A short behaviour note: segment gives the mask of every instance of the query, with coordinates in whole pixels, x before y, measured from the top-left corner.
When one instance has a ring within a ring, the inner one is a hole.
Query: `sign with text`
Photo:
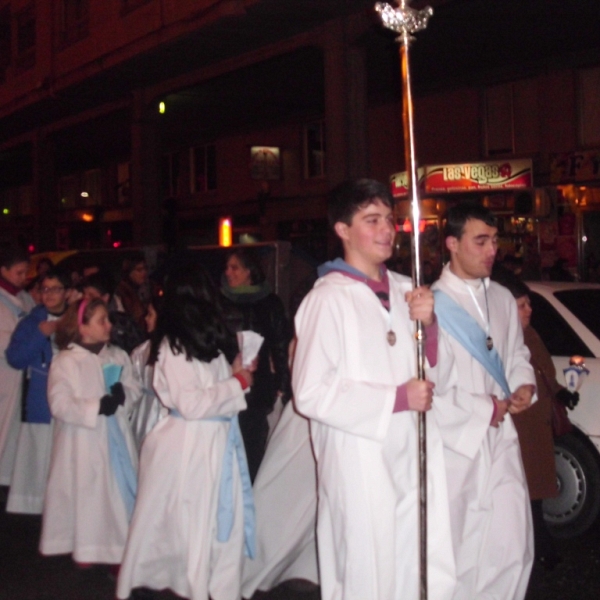
[[[590,151],[570,152],[551,155],[550,172],[550,181],[553,183],[565,183],[591,181],[596,181],[600,180],[600,150],[588,150]]]
[[[530,159],[517,159],[500,161],[459,164],[426,166],[419,170],[419,182],[423,191],[428,194],[437,193],[452,193],[520,189],[533,188],[533,174],[532,163]],[[398,173],[391,176],[392,193],[396,197],[407,196],[406,181],[406,173]]]

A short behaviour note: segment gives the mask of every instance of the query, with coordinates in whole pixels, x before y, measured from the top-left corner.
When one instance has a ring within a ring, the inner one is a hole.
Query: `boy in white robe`
[[[299,411],[310,419],[319,486],[317,530],[322,599],[327,600],[416,600],[419,595],[419,533],[417,413],[431,408],[433,383],[416,379],[413,319],[420,319],[427,328],[427,359],[434,363],[437,357],[437,332],[431,291],[424,287],[413,290],[409,278],[387,271],[383,263],[391,256],[395,231],[391,197],[386,186],[370,179],[343,184],[333,192],[329,208],[329,221],[343,245],[345,258],[324,265],[322,276],[300,306],[296,317],[297,345],[293,374],[295,400]],[[429,523],[428,556],[430,597],[440,600],[452,597],[455,581],[441,440],[434,420],[428,411],[428,515]]]
[[[535,387],[535,379],[517,315],[516,303],[509,291],[489,279],[497,249],[497,229],[494,215],[485,207],[463,204],[451,209],[448,214],[446,244],[452,258],[433,287],[436,295],[436,311],[440,324],[440,350],[449,359],[438,363],[432,376],[436,384],[434,410],[443,435],[458,584],[454,598],[460,600],[475,598],[501,600],[525,598],[533,556],[531,514],[517,435],[510,416],[525,409],[530,405]],[[459,339],[468,326],[469,332],[481,342],[469,349]],[[499,373],[481,363],[493,355],[499,357]],[[454,312],[447,322],[443,305]],[[466,320],[453,330],[461,314]]]

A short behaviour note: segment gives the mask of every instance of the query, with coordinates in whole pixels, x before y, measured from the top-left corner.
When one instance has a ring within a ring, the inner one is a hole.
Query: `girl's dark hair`
[[[157,360],[160,342],[166,337],[172,350],[176,354],[184,353],[188,360],[196,359],[205,362],[209,362],[218,356],[220,351],[227,355],[230,351],[232,343],[232,335],[226,327],[222,315],[218,299],[218,293],[211,279],[204,269],[197,265],[188,265],[179,268],[168,275],[165,284],[162,309],[158,314],[156,335],[152,336],[150,357],[148,363],[153,364]]]
[[[236,257],[242,266],[250,271],[250,281],[251,285],[258,285],[263,283],[266,278],[257,256],[252,250],[244,248],[237,248],[227,254],[227,261],[232,257]]]
[[[491,279],[505,287],[509,290],[515,299],[518,299],[524,296],[529,296],[531,292],[529,288],[518,276],[508,269],[503,267],[494,265],[494,268],[492,272]]]
[[[99,297],[88,302],[84,299],[80,300],[69,306],[63,317],[58,321],[55,340],[58,348],[61,350],[67,349],[70,344],[81,342],[81,336],[79,332],[79,310],[82,303],[87,302],[82,315],[82,324],[87,324],[99,307],[107,307]]]

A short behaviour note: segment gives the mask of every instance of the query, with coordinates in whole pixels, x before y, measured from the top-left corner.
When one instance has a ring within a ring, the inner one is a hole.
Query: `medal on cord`
[[[490,334],[490,326],[489,307],[487,293],[487,289],[485,284],[485,280],[481,279],[482,284],[484,288],[485,301],[486,305],[487,321],[480,306],[470,285],[466,281],[465,283],[480,316],[481,320],[485,322],[486,344],[488,351],[491,351],[493,348],[493,340]]]
[[[391,307],[391,305],[389,310],[386,309],[386,310],[388,317],[388,331],[386,335],[386,337],[387,341],[390,346],[394,346],[397,340],[396,335],[392,328]]]

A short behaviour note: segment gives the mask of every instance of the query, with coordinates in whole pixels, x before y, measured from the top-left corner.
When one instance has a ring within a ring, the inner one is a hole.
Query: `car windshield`
[[[576,289],[555,292],[555,297],[571,311],[596,337],[600,339],[600,289]]]

